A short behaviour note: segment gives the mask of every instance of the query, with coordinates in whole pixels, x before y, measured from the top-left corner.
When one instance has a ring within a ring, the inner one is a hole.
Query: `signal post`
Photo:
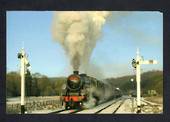
[[[157,61],[155,60],[145,60],[141,57],[139,53],[139,49],[137,49],[137,52],[136,59],[133,59],[132,61],[132,65],[136,70],[136,76],[137,90],[136,88],[137,92],[137,113],[141,113],[141,65],[144,64],[157,64]]]
[[[25,114],[25,99],[24,101],[25,95],[25,76],[27,69],[27,67],[31,66],[30,65],[27,59],[26,53],[25,52],[23,48],[22,49],[20,53],[18,53],[18,59],[20,59],[21,64],[20,65],[20,69],[21,83],[21,114]]]

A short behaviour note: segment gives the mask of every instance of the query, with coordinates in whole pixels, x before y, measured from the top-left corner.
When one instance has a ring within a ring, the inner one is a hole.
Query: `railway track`
[[[142,100],[141,98],[141,105],[144,106],[151,106],[152,107],[162,105],[160,104],[159,104],[148,101],[143,98]],[[134,98],[135,102],[137,102],[137,100],[138,99]]]
[[[52,114],[125,114],[129,113],[130,114],[134,113],[135,114],[137,110],[136,99],[137,98],[127,97],[120,97],[122,98],[115,99],[101,104],[95,107],[87,109],[78,109],[66,110],[64,109],[53,112],[50,113]],[[142,113],[158,113],[159,105],[143,99],[141,100],[142,106],[141,105]],[[133,103],[132,101],[133,99]]]
[[[123,100],[118,107],[114,110],[113,114],[115,114],[121,106],[125,101],[126,100]]]
[[[77,114],[112,114],[116,113],[116,112],[123,103],[124,103],[125,99],[126,98],[120,98],[113,100],[102,104],[93,108],[81,111],[76,113]]]
[[[49,113],[52,114],[73,114],[77,112],[78,112],[83,110],[77,109],[73,109],[67,110],[63,109],[61,110],[56,111]]]
[[[118,99],[115,101],[111,104],[110,104],[96,112],[95,114],[99,114],[104,112],[102,111],[105,111],[109,108],[114,105],[115,107],[115,104],[119,102],[121,100],[119,99]],[[118,108],[117,106],[116,110]],[[114,113],[114,112],[113,111],[113,113]]]
[[[141,98],[141,113],[148,113],[146,114],[153,113],[162,113],[163,106],[161,105],[163,104],[159,104],[148,101],[143,98],[142,100]],[[135,97],[134,99],[136,101],[137,101]]]
[[[117,98],[119,99],[112,100],[108,102],[104,103],[93,108],[87,109],[75,109],[67,110],[63,109],[59,110],[49,113],[50,114],[97,114],[108,113],[110,111],[111,113],[115,113],[123,103],[124,101],[124,99],[122,98]],[[109,110],[111,106],[112,108],[113,106],[112,110]]]

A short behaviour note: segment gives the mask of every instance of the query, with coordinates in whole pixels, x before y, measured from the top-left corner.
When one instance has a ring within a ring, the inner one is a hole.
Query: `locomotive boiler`
[[[79,74],[79,72],[78,71],[74,71],[73,74],[72,74],[67,78],[65,92],[63,96],[63,101],[65,104],[65,109],[71,109],[76,108],[80,109],[88,107],[84,105],[90,101],[90,103],[91,105],[92,103],[94,107],[95,106],[105,101],[121,96],[121,94],[120,90],[118,90],[113,86],[107,83],[100,81],[95,78],[88,76],[85,74]],[[93,100],[91,101],[89,100]]]

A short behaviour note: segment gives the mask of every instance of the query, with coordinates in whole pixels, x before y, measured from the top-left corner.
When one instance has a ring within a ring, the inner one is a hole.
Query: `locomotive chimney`
[[[73,75],[74,74],[78,75],[79,73],[79,71],[73,71]]]

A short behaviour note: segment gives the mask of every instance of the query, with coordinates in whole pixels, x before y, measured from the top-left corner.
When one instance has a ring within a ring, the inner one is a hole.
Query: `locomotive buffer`
[[[137,49],[137,52],[136,59],[133,59],[132,61],[132,65],[136,70],[136,75],[137,89],[137,113],[141,113],[141,85],[140,87],[141,83],[140,85],[141,79],[141,65],[144,64],[157,64],[157,61],[155,60],[145,60],[141,57],[139,53],[139,49]]]
[[[21,51],[21,52],[18,53],[18,59],[20,59],[21,63],[20,69],[21,81],[21,114],[25,114],[25,104],[24,100],[25,94],[25,76],[27,69],[27,67],[31,66],[30,65],[27,59],[26,53],[25,52],[23,47]]]

